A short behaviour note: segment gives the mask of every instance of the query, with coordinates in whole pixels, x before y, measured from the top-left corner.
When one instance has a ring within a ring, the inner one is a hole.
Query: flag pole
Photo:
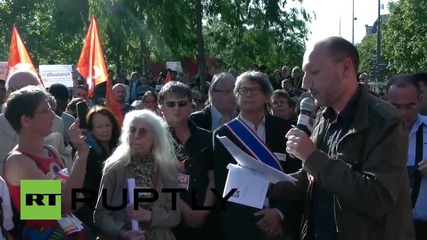
[[[378,0],[378,10],[377,29],[377,55],[376,64],[377,76],[376,81],[378,82],[380,79],[379,69],[379,65],[381,54],[381,0]]]
[[[352,0],[352,44],[354,44],[354,24],[355,20],[354,13],[355,12],[354,9],[355,11],[354,6],[354,0]]]

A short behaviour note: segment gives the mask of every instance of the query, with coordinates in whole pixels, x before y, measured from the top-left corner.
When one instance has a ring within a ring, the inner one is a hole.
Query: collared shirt
[[[326,108],[322,113],[327,122],[326,131],[323,139],[318,146],[319,149],[329,155],[330,157],[335,158],[337,154],[337,144],[348,131],[352,124],[358,103],[358,99],[360,98],[361,91],[359,88],[354,95],[349,101],[341,112],[337,115],[334,109],[330,107]],[[315,179],[313,191],[313,214],[314,230],[316,235],[316,239],[321,240],[333,240],[338,239],[336,229],[336,224],[334,214],[334,197],[330,192],[324,189]]]
[[[211,110],[212,126],[211,130],[213,131],[217,129],[219,127],[224,124],[222,120],[222,114],[220,113],[219,112],[213,104],[211,104]]]
[[[243,121],[250,129],[254,131],[259,138],[265,143],[266,142],[265,127],[265,115],[264,117],[260,123],[257,127],[257,129],[253,123],[239,115],[239,119]]]
[[[407,166],[412,166],[415,164],[416,138],[416,133],[421,124],[423,124],[423,140],[424,144],[423,153],[423,160],[427,160],[427,116],[423,116],[418,114],[417,120],[413,125],[409,133],[409,137],[408,156]],[[414,220],[427,221],[427,176],[422,176],[419,194],[413,211]]]
[[[251,122],[240,115],[239,114],[239,119],[245,124],[265,143],[266,143],[265,123],[265,114],[264,117],[257,127],[256,129],[255,126],[252,122]],[[266,197],[264,203],[264,207],[269,208],[269,198]],[[279,215],[282,220],[283,220],[284,216],[282,212],[279,210],[275,208],[276,211]]]
[[[213,104],[210,104],[211,108],[211,114],[212,126],[211,130],[212,132],[218,128],[219,127],[226,123],[223,119],[223,117],[222,115]],[[234,112],[232,118],[232,119],[236,117],[238,113]]]

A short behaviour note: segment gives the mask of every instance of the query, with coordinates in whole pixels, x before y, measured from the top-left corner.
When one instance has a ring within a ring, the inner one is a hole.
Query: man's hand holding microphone
[[[311,154],[317,150],[316,145],[312,141],[309,136],[311,135],[312,128],[310,123],[312,111],[313,111],[315,107],[313,98],[307,97],[301,100],[300,107],[300,114],[299,114],[296,128],[292,128],[286,135],[287,141],[286,146],[286,150],[289,154],[294,156],[299,159],[304,163]]]

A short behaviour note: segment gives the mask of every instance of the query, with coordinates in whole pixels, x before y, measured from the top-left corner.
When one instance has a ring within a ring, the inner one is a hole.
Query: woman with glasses
[[[160,116],[160,110],[158,106],[158,100],[157,96],[154,92],[148,91],[143,95],[142,100],[142,105],[143,109],[147,109],[152,111],[157,114],[156,115]]]
[[[281,90],[274,90],[272,94],[270,103],[271,107],[271,113],[273,116],[277,116],[287,120],[293,124],[294,124],[293,119],[294,115],[292,105],[292,101],[288,93],[284,90],[279,89]]]
[[[87,173],[84,180],[83,188],[92,191],[83,193],[84,196],[88,198],[93,199],[90,206],[86,204],[76,212],[76,216],[82,221],[89,226],[94,234],[96,234],[96,230],[93,224],[93,209],[96,204],[97,196],[102,176],[102,170],[105,161],[112,153],[117,146],[119,140],[121,128],[115,116],[108,108],[101,106],[96,106],[91,108],[86,117],[88,125],[88,133],[85,135],[88,136],[88,142],[91,146],[89,153],[87,164]]]
[[[178,187],[176,166],[175,162],[176,157],[174,151],[172,138],[163,119],[148,110],[134,110],[125,115],[119,146],[106,161],[104,167],[99,191],[99,195],[94,217],[95,224],[100,232],[100,239],[135,239],[158,240],[174,240],[175,238],[170,228],[180,223],[180,211],[172,209],[172,193],[162,193],[162,189]],[[156,190],[158,194],[157,200],[149,204],[138,204],[138,210],[134,210],[133,204],[128,204],[126,209],[113,211],[109,210],[104,206],[127,206],[123,202],[123,198],[127,199],[128,179],[135,179],[135,188],[147,188]],[[136,220],[139,230],[132,230],[131,220]]]
[[[49,104],[49,98],[47,92],[41,88],[36,86],[28,86],[12,93],[7,100],[4,115],[7,120],[19,136],[19,143],[9,154],[5,163],[3,175],[8,187],[10,193],[12,205],[16,210],[16,214],[21,215],[20,203],[21,199],[21,180],[58,180],[63,178],[60,172],[64,167],[61,161],[57,150],[52,147],[43,144],[43,139],[52,132],[52,126],[55,115]],[[72,204],[71,199],[72,189],[81,188],[86,171],[86,166],[89,150],[86,144],[84,135],[79,127],[79,119],[76,120],[69,129],[70,140],[77,151],[77,157],[67,179],[63,181],[61,188],[62,210],[62,217],[60,221],[54,220],[29,220],[21,221],[16,226],[16,234],[15,239],[71,239],[76,240],[89,238],[84,230],[78,231],[73,233],[67,234],[65,228],[59,224],[66,222],[70,223],[70,219],[64,215],[72,212]]]

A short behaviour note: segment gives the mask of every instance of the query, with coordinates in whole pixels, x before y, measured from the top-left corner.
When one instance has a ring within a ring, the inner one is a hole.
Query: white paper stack
[[[260,209],[263,207],[270,182],[274,184],[281,181],[287,181],[295,184],[297,180],[294,178],[286,174],[255,159],[244,152],[225,136],[221,137],[217,136],[220,141],[226,148],[234,158],[238,164],[229,164],[227,167],[229,170],[223,194],[223,198],[232,188],[237,188],[236,193],[228,201]]]
[[[260,209],[264,208],[263,207],[269,184],[268,177],[261,173],[234,164],[230,164],[226,167],[230,170],[227,177],[226,185],[224,189],[223,197],[233,189],[237,189],[235,193],[229,199],[230,202],[232,202]]]
[[[129,180],[128,178],[128,192],[129,202],[130,204],[134,204],[134,194],[135,184],[135,180],[134,178],[130,178]],[[139,230],[138,220],[132,219],[131,222],[132,230]]]

